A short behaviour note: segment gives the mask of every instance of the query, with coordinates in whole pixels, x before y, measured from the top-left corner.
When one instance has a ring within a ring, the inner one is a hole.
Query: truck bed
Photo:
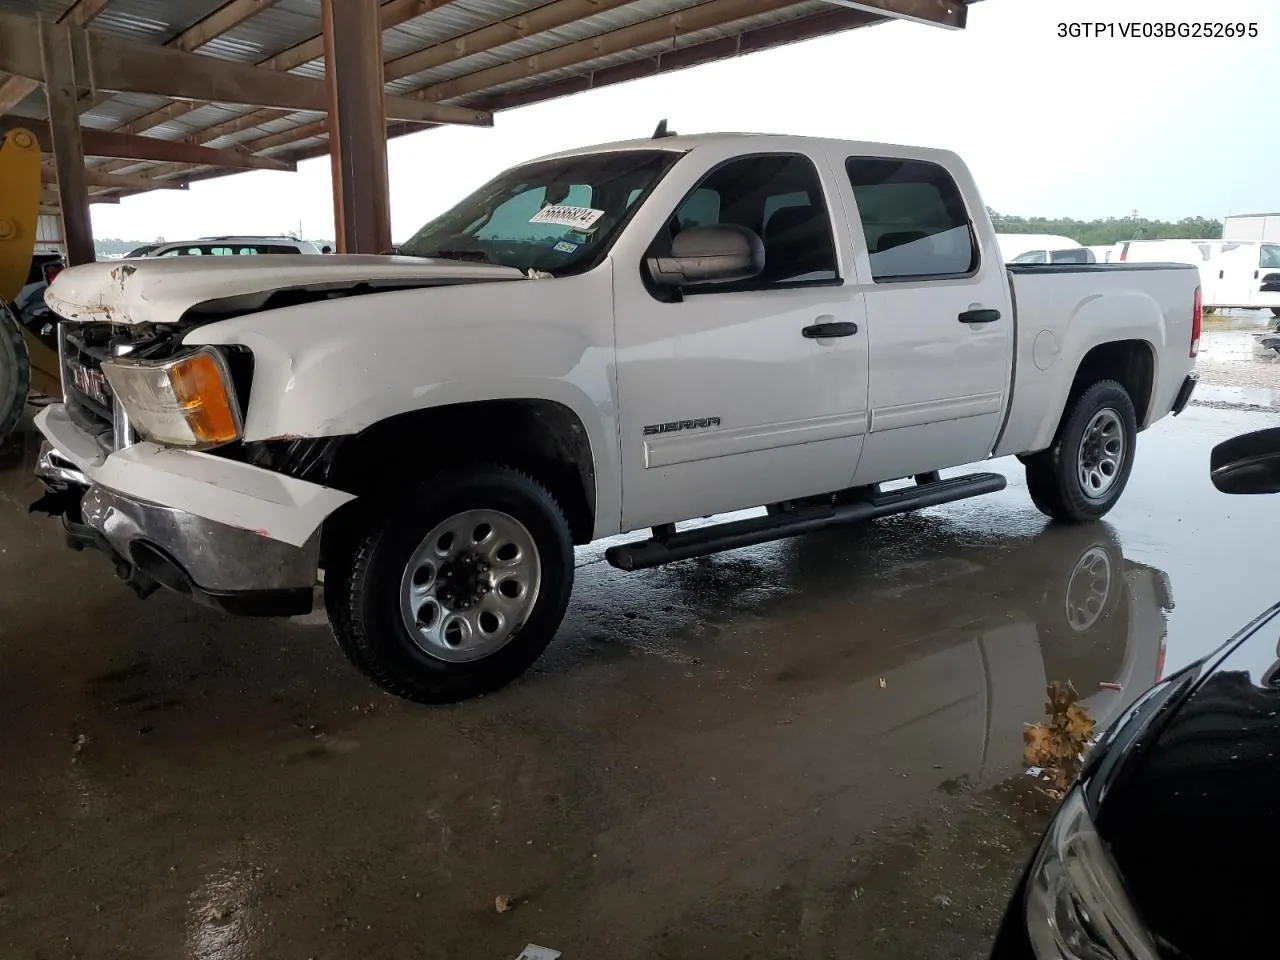
[[[1134,398],[1138,425],[1141,430],[1170,412],[1174,398],[1195,362],[1190,353],[1199,272],[1194,265],[1173,263],[1118,264],[1033,264],[1007,265],[1016,316],[1010,414],[993,452],[997,456],[1034,452],[1049,447],[1062,412],[1060,398],[1067,396],[1080,362],[1094,345],[1134,341],[1150,348],[1150,371],[1153,377],[1149,398]]]

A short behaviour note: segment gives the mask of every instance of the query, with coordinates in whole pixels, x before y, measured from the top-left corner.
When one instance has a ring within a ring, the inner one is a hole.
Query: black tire
[[[455,702],[496,690],[525,672],[539,657],[558,629],[570,598],[574,576],[574,552],[568,524],[552,493],[530,477],[506,466],[486,465],[449,471],[434,478],[409,497],[377,515],[366,516],[343,542],[349,544],[326,564],[325,605],[337,641],[351,662],[377,685],[399,697],[430,704]],[[414,642],[401,614],[400,588],[406,565],[432,528],[452,516],[470,510],[496,510],[516,519],[526,528],[537,549],[542,569],[540,588],[526,620],[502,647],[482,659],[451,663],[431,655]]]
[[[4,441],[15,428],[24,410],[30,386],[30,367],[27,347],[22,330],[7,305],[0,301],[0,442]]]
[[[1041,512],[1058,521],[1073,523],[1090,522],[1107,514],[1122,494],[1131,472],[1136,447],[1137,429],[1136,416],[1131,398],[1122,385],[1114,380],[1103,380],[1092,384],[1070,403],[1051,447],[1026,459],[1026,479],[1033,503]],[[1122,459],[1113,481],[1103,494],[1091,497],[1080,481],[1077,464],[1086,429],[1097,413],[1109,408],[1118,415],[1124,442]]]

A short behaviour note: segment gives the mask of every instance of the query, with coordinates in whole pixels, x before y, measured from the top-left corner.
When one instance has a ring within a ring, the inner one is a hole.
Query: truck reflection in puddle
[[[816,792],[852,788],[856,795],[878,794],[877,800],[910,799],[924,784],[993,782],[1023,772],[1024,726],[1045,719],[1046,687],[1053,681],[1072,683],[1100,735],[1113,718],[1162,675],[1171,587],[1163,571],[1125,558],[1109,524],[1046,528],[1029,537],[991,536],[940,515],[802,538],[786,549],[669,572],[667,584],[688,599],[675,608],[690,620],[665,641],[719,669],[721,676],[752,692],[749,706],[726,692],[727,700],[693,707],[707,722],[687,738],[690,761],[740,749],[746,739],[754,779],[805,777]],[[646,648],[663,640],[634,622],[633,642]],[[727,624],[717,638],[699,638],[707,621]]]

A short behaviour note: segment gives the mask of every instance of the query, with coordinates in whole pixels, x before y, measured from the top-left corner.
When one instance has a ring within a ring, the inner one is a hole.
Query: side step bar
[[[1006,476],[995,473],[980,473],[943,480],[934,480],[874,495],[863,500],[814,508],[790,514],[750,518],[677,533],[672,524],[656,529],[657,537],[609,548],[604,555],[612,566],[629,571],[650,568],[672,562],[773,541],[841,524],[897,514],[997,492],[1008,486]]]

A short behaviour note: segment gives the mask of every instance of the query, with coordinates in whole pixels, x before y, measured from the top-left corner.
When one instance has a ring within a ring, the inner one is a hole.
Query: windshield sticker
[[[578,230],[589,230],[603,215],[605,211],[585,207],[565,206],[552,204],[542,208],[529,222],[534,223],[545,223],[574,228]]]
[[[575,252],[578,248],[579,244],[563,241],[562,241],[555,244],[554,251],[567,254]]]

